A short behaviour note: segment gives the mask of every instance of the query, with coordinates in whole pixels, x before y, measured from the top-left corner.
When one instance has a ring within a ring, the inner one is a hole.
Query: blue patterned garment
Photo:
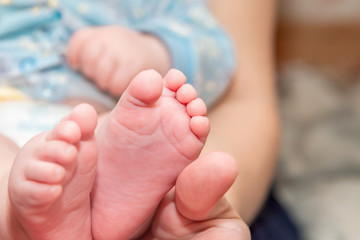
[[[278,201],[273,192],[271,191],[260,212],[250,228],[252,240],[301,240],[302,238],[296,226],[286,211],[283,207]]]
[[[0,0],[0,84],[9,84],[25,91],[33,97],[43,99],[55,101],[61,101],[70,96],[80,94],[76,90],[86,82],[82,77],[69,69],[64,60],[64,55],[69,38],[77,30],[87,26],[110,25],[116,24],[156,35],[164,42],[170,51],[174,68],[179,69],[184,72],[190,83],[194,85],[201,97],[210,105],[224,92],[235,66],[235,59],[233,46],[231,41],[209,11],[206,1],[202,0],[133,0],[129,1],[121,0]],[[96,96],[101,92],[94,87],[88,87],[87,95]],[[98,100],[103,100],[106,96],[100,96]]]

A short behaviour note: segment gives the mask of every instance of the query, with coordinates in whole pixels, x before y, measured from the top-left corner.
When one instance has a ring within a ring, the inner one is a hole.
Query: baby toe
[[[25,176],[27,180],[33,181],[50,184],[55,184],[59,183],[64,179],[65,175],[65,169],[61,166],[57,164],[49,162],[39,161],[35,161],[30,164],[28,164],[25,168]]]
[[[207,113],[207,108],[205,103],[202,99],[198,98],[196,98],[196,99],[188,103],[186,107],[187,108],[187,112],[190,117],[199,116],[205,116]]]
[[[165,86],[169,89],[173,91],[177,91],[181,86],[185,84],[186,80],[187,80],[185,75],[180,71],[175,69],[171,69],[166,75],[164,78]]]
[[[195,89],[192,85],[188,84],[184,84],[177,90],[176,94],[176,98],[179,102],[183,104],[187,104],[192,101],[196,99],[196,96],[197,94]]]
[[[208,118],[204,116],[195,116],[190,119],[190,128],[193,133],[204,143],[209,133],[210,129],[210,123]]]

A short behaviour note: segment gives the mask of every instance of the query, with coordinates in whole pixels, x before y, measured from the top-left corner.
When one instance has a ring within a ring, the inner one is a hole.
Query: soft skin
[[[236,159],[239,171],[239,175],[234,185],[227,194],[229,201],[237,210],[243,219],[249,224],[254,220],[264,201],[271,185],[275,167],[279,143],[280,127],[274,66],[273,46],[276,0],[267,1],[257,0],[231,0],[227,1],[211,0],[213,12],[235,40],[238,61],[237,70],[233,78],[233,82],[223,100],[213,109],[209,113],[209,117],[212,124],[212,130],[209,136],[204,152],[219,150],[229,153]]]
[[[95,83],[99,88],[108,92],[117,97],[123,93],[132,79],[141,71],[148,69],[154,69],[164,76],[171,67],[171,62],[170,55],[166,47],[162,41],[153,35],[143,33],[119,26],[100,26],[98,27],[88,27],[80,30],[75,33],[70,40],[68,47],[67,58],[70,66],[80,72]]]

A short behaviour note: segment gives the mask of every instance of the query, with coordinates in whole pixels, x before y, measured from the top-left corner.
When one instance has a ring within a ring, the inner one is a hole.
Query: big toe
[[[129,86],[127,90],[124,94],[122,98],[126,99],[130,102],[136,105],[150,105],[160,98],[163,88],[163,82],[162,77],[159,73],[154,70],[147,70],[139,73],[132,81]]]

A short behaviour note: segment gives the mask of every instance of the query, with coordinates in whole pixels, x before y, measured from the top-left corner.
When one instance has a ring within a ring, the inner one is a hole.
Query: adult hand
[[[148,69],[156,69],[159,73],[164,74],[170,69],[171,65],[170,56],[166,47],[158,38],[152,35],[138,32],[130,29],[118,26],[102,26],[100,27],[90,27],[80,30],[73,35],[69,42],[67,56],[68,62],[71,67],[79,71],[88,78],[96,83],[98,87],[118,97],[124,92],[129,83],[138,72]]]
[[[179,176],[175,188],[169,192],[160,205],[149,230],[145,236],[140,238],[142,240],[182,240],[186,239],[201,240],[251,240],[249,229],[223,196],[234,181],[237,175],[237,167],[232,157],[224,153],[211,153],[198,159],[188,166]]]

